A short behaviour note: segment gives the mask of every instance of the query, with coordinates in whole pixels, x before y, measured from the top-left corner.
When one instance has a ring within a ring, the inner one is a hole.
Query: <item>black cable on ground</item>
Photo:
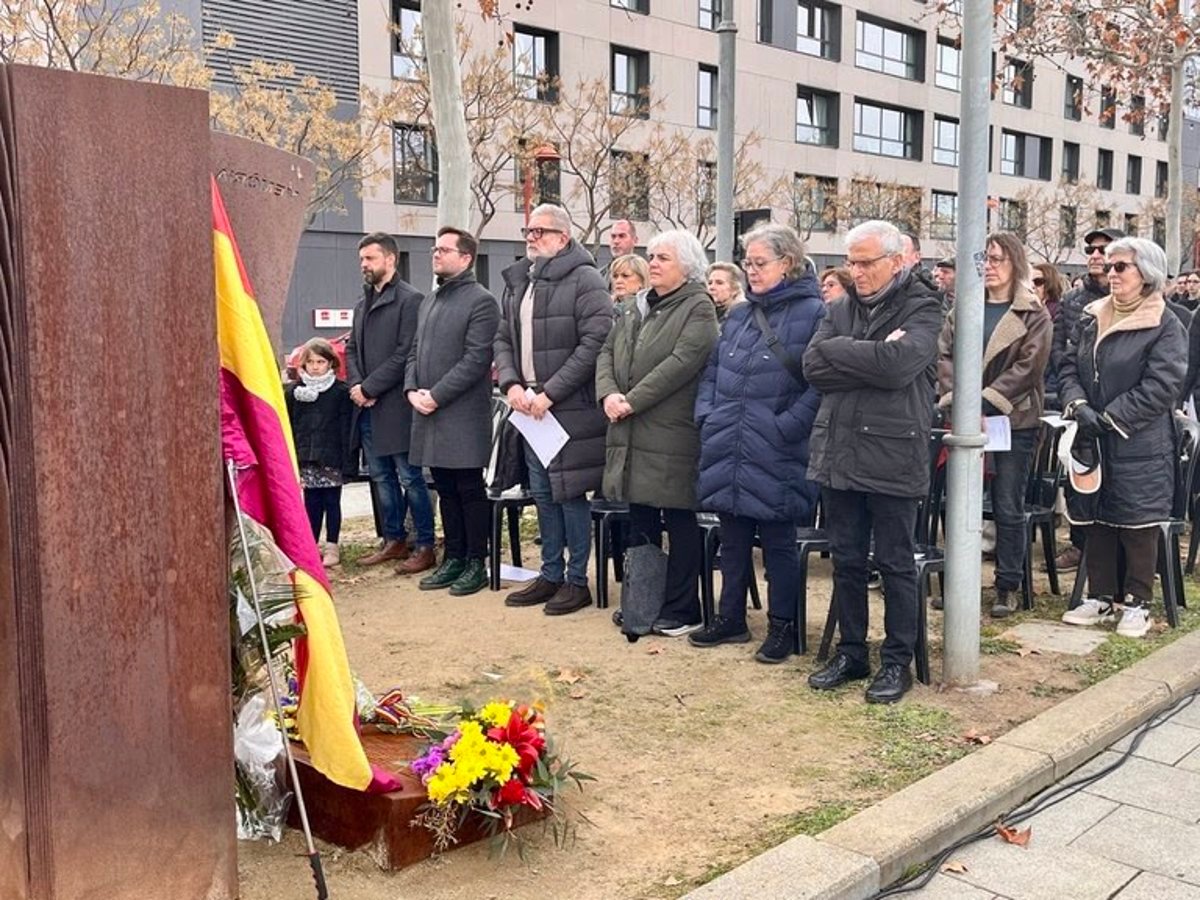
[[[1121,767],[1135,752],[1146,735],[1190,705],[1200,693],[1200,688],[1187,694],[1166,710],[1149,719],[1138,728],[1129,746],[1115,761],[1091,774],[1072,780],[1065,780],[1030,799],[1007,815],[950,845],[927,863],[925,868],[874,895],[873,900],[914,892],[925,888],[953,853],[966,846],[997,834],[997,825],[1015,826],[1067,799]]]

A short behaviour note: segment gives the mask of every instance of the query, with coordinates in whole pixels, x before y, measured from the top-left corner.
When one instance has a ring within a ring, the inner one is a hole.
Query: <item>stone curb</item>
[[[1151,717],[1200,686],[1200,631],[1185,636],[1110,678],[1067,699],[1002,736],[998,740],[915,783],[815,837],[796,836],[686,895],[697,900],[782,896],[807,900],[863,900],[900,878],[909,867],[926,862],[945,847],[975,831],[1058,780]]]

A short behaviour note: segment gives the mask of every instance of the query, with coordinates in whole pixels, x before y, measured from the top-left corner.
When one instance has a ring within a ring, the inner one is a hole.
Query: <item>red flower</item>
[[[518,754],[519,760],[517,768],[522,780],[528,784],[532,771],[545,747],[545,739],[534,723],[527,722],[519,710],[514,710],[506,727],[494,727],[488,730],[487,736],[491,741],[510,744]]]
[[[525,786],[518,778],[514,777],[507,782],[497,790],[493,799],[493,806],[497,808],[507,805],[518,805],[525,802],[527,792]]]

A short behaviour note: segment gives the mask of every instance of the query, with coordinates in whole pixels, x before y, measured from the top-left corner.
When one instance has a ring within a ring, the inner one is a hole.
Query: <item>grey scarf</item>
[[[336,379],[336,372],[331,369],[322,376],[317,377],[309,375],[306,371],[300,371],[299,375],[303,383],[295,387],[294,394],[296,400],[302,402],[314,402],[320,394],[330,388]]]

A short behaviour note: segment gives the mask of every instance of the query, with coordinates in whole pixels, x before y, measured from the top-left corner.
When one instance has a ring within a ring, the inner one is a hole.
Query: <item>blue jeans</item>
[[[432,547],[434,543],[434,527],[432,502],[421,469],[409,464],[407,452],[377,457],[373,451],[370,408],[360,412],[360,434],[372,482],[376,484],[385,541],[406,540],[405,521],[407,510],[411,508],[416,535],[412,546],[417,548]]]
[[[991,480],[992,510],[996,526],[995,564],[995,585],[998,590],[1017,591],[1024,581],[1026,555],[1029,548],[1029,537],[1024,518],[1026,493],[1031,462],[1038,434],[1038,428],[1012,430],[1010,451],[993,453],[994,476]]]
[[[558,503],[553,501],[549,474],[528,444],[522,439],[529,474],[530,490],[536,505],[541,541],[542,564],[540,574],[543,579],[556,583],[568,581],[572,584],[586,587],[588,583],[587,568],[591,548],[590,505],[587,499],[582,497]],[[564,569],[564,550],[570,555]]]

